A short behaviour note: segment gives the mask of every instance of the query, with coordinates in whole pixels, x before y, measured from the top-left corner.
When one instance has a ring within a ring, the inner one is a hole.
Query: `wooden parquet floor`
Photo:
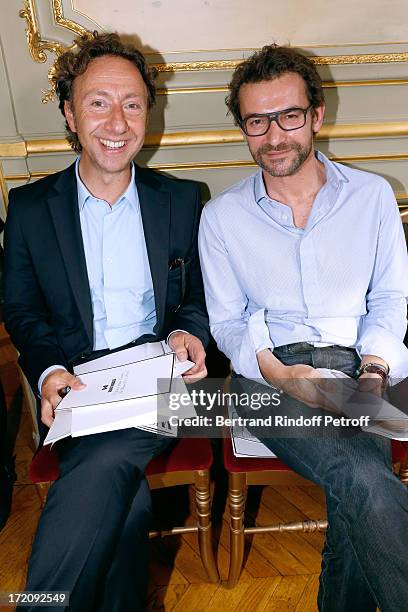
[[[195,534],[151,540],[149,603],[149,611],[199,612],[210,609],[225,612],[279,612],[284,611],[313,612],[317,610],[316,603],[320,565],[320,553],[323,542],[323,534],[258,534],[246,538],[245,566],[237,586],[229,591],[221,584],[208,584],[200,559]],[[40,513],[40,503],[34,486],[27,479],[27,469],[33,453],[30,419],[23,406],[14,350],[0,331],[0,374],[5,390],[9,413],[9,432],[14,444],[18,477],[14,490],[12,513],[7,525],[0,535],[0,591],[21,591],[24,587],[27,563],[31,545]],[[317,487],[250,487],[247,505],[247,522],[262,525],[283,520],[294,521],[309,518],[325,518],[324,496]],[[217,548],[218,563],[222,580],[227,578],[229,557],[228,512],[225,508],[226,480],[219,460],[214,473],[217,484],[214,502],[214,515],[220,519],[215,523],[214,544]],[[163,526],[162,511],[171,508],[176,524],[189,524],[193,520],[191,493],[185,486],[152,493],[158,522]],[[9,612],[12,608],[0,608],[3,612]]]

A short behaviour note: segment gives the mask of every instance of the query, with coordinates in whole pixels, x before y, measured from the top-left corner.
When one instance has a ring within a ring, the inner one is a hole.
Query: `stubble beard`
[[[311,153],[313,146],[313,141],[309,145],[303,146],[299,143],[284,144],[275,146],[268,144],[264,144],[255,151],[251,151],[254,160],[258,165],[262,169],[271,176],[276,177],[282,177],[294,175],[299,170]],[[272,160],[265,159],[264,155],[269,152],[276,152],[279,151],[284,151],[289,153],[295,150],[296,154],[292,161],[288,163],[288,159],[285,157],[280,159]]]

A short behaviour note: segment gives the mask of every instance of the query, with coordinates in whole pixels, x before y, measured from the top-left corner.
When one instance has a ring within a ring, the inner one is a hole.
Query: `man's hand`
[[[185,361],[189,359],[195,363],[195,366],[183,374],[183,378],[186,383],[193,383],[207,376],[207,370],[205,364],[205,351],[202,342],[195,336],[189,333],[183,332],[174,332],[169,339],[169,345],[175,353],[177,357],[180,361]]]
[[[63,369],[58,369],[53,371],[45,377],[41,389],[41,420],[46,426],[50,427],[54,421],[55,415],[55,408],[61,400],[61,396],[58,392],[68,387],[77,390],[83,389],[86,385],[70,373]]]
[[[388,380],[384,380],[380,374],[376,372],[364,371],[358,378],[358,383],[359,391],[371,393],[381,397],[387,385]],[[363,355],[362,358],[360,367],[364,366],[376,365],[384,368],[384,373],[389,374],[389,364],[381,357],[377,355],[373,355]]]
[[[273,386],[279,389],[293,398],[311,407],[319,407],[338,412],[336,408],[322,392],[322,387],[329,391],[332,389],[332,382],[328,380],[326,385],[322,380],[322,375],[316,369],[311,366],[303,364],[298,364],[291,366],[286,366],[275,357],[269,349],[266,349],[257,353],[259,367],[264,378]]]
[[[383,389],[383,380],[381,376],[373,372],[364,372],[358,379],[358,391],[372,393],[380,397],[382,396]]]

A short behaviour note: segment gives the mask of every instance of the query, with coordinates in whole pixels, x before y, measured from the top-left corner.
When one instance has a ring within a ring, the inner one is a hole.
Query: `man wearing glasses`
[[[407,256],[401,221],[392,190],[383,178],[333,163],[313,147],[313,138],[322,126],[325,108],[321,80],[312,62],[290,48],[267,46],[236,67],[226,104],[243,133],[259,171],[214,198],[204,209],[200,232],[200,251],[211,330],[220,349],[232,360],[234,387],[248,392],[265,392],[269,386],[282,390],[279,415],[297,418],[329,413],[320,408],[330,406],[320,368],[336,369],[359,379],[362,387],[376,393],[386,388],[389,377],[400,379],[407,377],[408,360],[403,341],[406,328]],[[390,441],[373,435],[358,435],[358,428],[325,427],[324,431],[276,427],[253,432],[291,468],[325,488],[329,523],[323,557],[318,604],[322,611],[394,611],[408,609],[408,560],[405,547],[408,530],[408,490],[391,472]],[[242,407],[237,406],[238,414],[249,415]]]

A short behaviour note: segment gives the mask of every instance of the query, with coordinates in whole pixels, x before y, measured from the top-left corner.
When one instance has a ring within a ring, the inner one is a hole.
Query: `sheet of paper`
[[[44,445],[52,444],[62,439],[71,435],[72,417],[71,411],[57,411],[55,414],[55,418],[52,426],[49,430],[47,435],[44,441]]]
[[[195,364],[192,362],[188,360],[181,362],[176,357],[174,365],[174,371],[177,375],[181,375],[183,374],[192,368]]]
[[[257,438],[246,428],[242,425],[239,425],[237,420],[235,424],[231,428],[231,436],[234,455],[237,457],[248,457],[271,458],[276,458],[276,455]],[[238,414],[233,404],[229,402],[228,411],[229,418],[234,419],[238,419]]]
[[[172,437],[176,437],[177,435],[178,428],[168,422],[155,423],[156,424],[137,426],[137,428],[151,433]]]
[[[368,433],[374,433],[390,439],[396,439],[400,441],[408,441],[408,434],[406,431],[401,433],[392,430],[389,423],[383,427],[379,424],[374,423],[373,425],[361,428]]]
[[[147,343],[118,351],[79,365],[74,367],[74,373],[78,375],[99,370],[122,365],[160,356],[172,352],[170,348],[165,342],[154,342],[152,343]]]
[[[122,423],[124,427],[134,427],[138,425],[148,425],[158,421],[158,396],[153,396],[146,398],[133,399],[131,402],[123,402],[105,405],[106,406],[93,406],[79,407],[72,410],[72,436],[83,435],[85,431],[92,433],[96,433],[96,431],[105,431],[122,428],[118,425]]]
[[[117,366],[99,371],[82,374],[81,379],[87,386],[80,391],[72,390],[63,398],[56,410],[73,410],[80,407],[89,406],[102,406],[107,403],[118,402],[123,402],[144,397],[154,396],[160,393],[169,392],[173,373],[174,354],[168,354],[151,358],[125,365]]]

